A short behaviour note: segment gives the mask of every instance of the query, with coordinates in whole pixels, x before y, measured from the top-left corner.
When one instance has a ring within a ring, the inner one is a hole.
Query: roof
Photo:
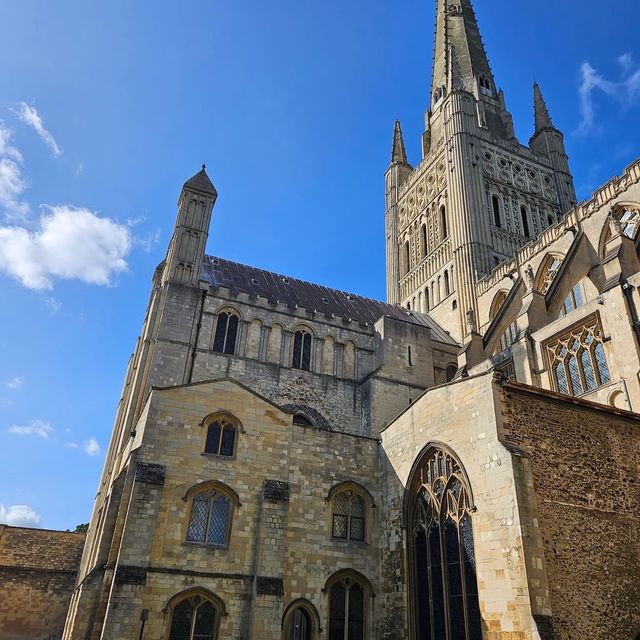
[[[210,194],[217,195],[217,192],[208,175],[205,170],[205,166],[203,165],[200,171],[185,182],[184,186]]]
[[[356,322],[372,324],[384,316],[431,328],[432,339],[442,343],[458,346],[457,342],[439,325],[428,315],[407,310],[401,307],[315,284],[250,266],[211,256],[205,256],[202,273],[202,278],[213,286],[225,287],[235,291],[240,291],[309,310],[315,310],[326,314],[349,319]]]

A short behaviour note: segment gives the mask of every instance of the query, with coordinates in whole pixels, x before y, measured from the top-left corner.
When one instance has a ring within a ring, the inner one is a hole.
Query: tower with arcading
[[[474,284],[568,212],[577,201],[562,134],[553,124],[539,86],[534,84],[534,133],[527,147],[518,142],[502,90],[498,89],[484,48],[471,0],[438,0],[437,7],[430,105],[425,114],[425,130],[422,137],[422,159],[415,168],[409,163],[399,122],[395,124],[390,165],[386,173],[387,301],[415,310],[429,313],[458,340],[464,340],[469,332],[466,319],[469,309],[478,315]]]

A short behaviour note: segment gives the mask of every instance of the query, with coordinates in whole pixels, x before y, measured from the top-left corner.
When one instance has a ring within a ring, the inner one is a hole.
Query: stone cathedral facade
[[[149,640],[552,640],[636,640],[640,633],[640,303],[640,160],[597,191],[589,201],[578,203],[561,132],[554,125],[538,85],[534,87],[535,129],[527,147],[517,140],[504,95],[495,84],[470,0],[438,0],[432,85],[419,164],[409,165],[399,122],[394,129],[390,167],[386,173],[387,304],[204,254],[217,193],[204,168],[182,188],[174,233],[165,258],[155,272],[141,335],[130,359],[63,638],[70,640],[142,638]]]

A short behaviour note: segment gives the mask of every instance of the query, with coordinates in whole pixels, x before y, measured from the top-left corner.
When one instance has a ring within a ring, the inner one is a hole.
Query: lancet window
[[[367,604],[366,600],[370,590],[368,584],[354,572],[347,571],[336,575],[329,581],[327,590],[329,595],[329,611],[328,640],[365,640],[367,636]]]
[[[218,315],[214,339],[213,350],[219,353],[228,354],[234,354],[235,352],[239,321],[238,315],[232,311],[222,311]]]
[[[603,342],[602,330],[597,317],[592,317],[589,321],[573,329],[548,343],[546,347],[553,382],[556,390],[563,394],[577,396],[595,389],[610,382],[611,378]]]
[[[294,340],[292,364],[293,368],[310,371],[311,363],[311,350],[312,338],[310,332],[305,329],[299,329],[294,336]]]
[[[473,535],[471,494],[466,476],[457,460],[444,450],[433,449],[415,472],[409,487],[408,505],[410,512],[411,590],[415,636],[421,640],[482,640],[481,620],[478,595]]]
[[[218,486],[208,486],[194,495],[191,502],[191,510],[186,539],[187,542],[199,543],[216,546],[224,546],[228,544],[233,506],[232,498]]]
[[[586,301],[583,286],[581,282],[578,282],[567,295],[560,310],[559,317],[562,317],[583,306]]]
[[[220,608],[214,601],[197,592],[186,596],[177,602],[173,607],[171,613],[171,625],[169,635],[169,640],[215,640],[217,636],[217,629],[221,613]]]

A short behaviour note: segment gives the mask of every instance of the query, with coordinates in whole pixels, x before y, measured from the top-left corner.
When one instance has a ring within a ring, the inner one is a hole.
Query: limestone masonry
[[[512,119],[489,66],[470,0],[438,0],[432,85],[419,164],[410,166],[399,122],[393,132],[391,163],[385,175],[386,205],[387,304],[204,254],[217,193],[204,167],[181,190],[174,233],[164,261],[156,268],[142,331],[128,366],[112,436],[62,637],[66,640],[130,639],[163,640],[265,639],[314,640],[637,640],[640,636],[640,314],[640,160],[579,204],[561,132],[555,127],[539,86],[533,86],[534,134],[526,147],[516,139]],[[24,625],[11,638],[34,637]]]

